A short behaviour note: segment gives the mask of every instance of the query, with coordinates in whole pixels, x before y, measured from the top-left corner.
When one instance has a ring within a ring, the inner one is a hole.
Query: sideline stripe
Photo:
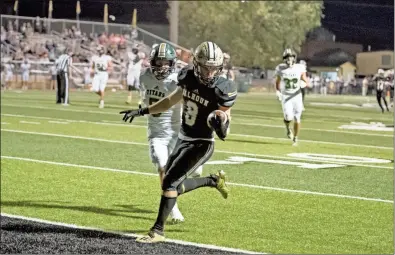
[[[36,218],[28,217],[17,215],[10,214],[1,212],[1,216],[17,219],[25,220],[30,221],[64,227],[83,230],[99,231],[104,233],[115,234],[122,236],[126,236],[136,238],[142,236],[137,234],[106,230],[98,228],[81,226],[59,222],[45,220]],[[239,249],[225,247],[213,245],[203,244],[178,240],[170,239],[166,239],[166,242],[188,246],[193,246],[201,248],[212,249],[216,250],[232,252],[250,254],[267,254],[265,253],[261,253],[255,252]]]

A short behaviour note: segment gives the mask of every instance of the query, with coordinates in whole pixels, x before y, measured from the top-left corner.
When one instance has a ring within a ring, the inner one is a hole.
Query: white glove
[[[282,101],[282,95],[280,91],[276,90],[276,96],[279,101]]]

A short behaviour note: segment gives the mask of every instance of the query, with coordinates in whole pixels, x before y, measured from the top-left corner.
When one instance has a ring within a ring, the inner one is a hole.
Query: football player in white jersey
[[[300,81],[304,81],[308,87],[309,86],[309,82],[306,76],[306,66],[300,64],[296,64],[296,54],[293,50],[288,48],[283,53],[283,59],[284,63],[279,64],[276,68],[275,72],[276,80],[276,94],[278,98],[282,103],[282,107],[284,116],[284,121],[288,138],[293,139],[293,146],[297,145],[300,126],[301,116],[303,108],[303,103],[301,91],[301,85]],[[293,119],[294,121],[294,127],[291,131],[290,124]]]
[[[133,88],[140,90],[140,77],[142,66],[143,58],[141,58],[141,52],[137,51],[139,50],[133,47],[132,52],[128,52],[129,62],[127,74],[128,95],[128,97],[126,102],[127,104],[131,104],[132,100],[132,92]]]
[[[10,59],[4,66],[5,74],[5,84],[4,89],[10,88],[11,87],[10,84],[13,79],[13,72],[15,65],[11,63]]]
[[[161,43],[152,49],[150,56],[150,67],[140,78],[141,83],[140,88],[142,91],[143,103],[148,106],[166,97],[177,89],[177,73],[174,69],[176,61],[176,53],[173,47],[166,43]],[[148,130],[149,152],[152,162],[157,168],[159,174],[161,187],[165,173],[165,167],[168,159],[176,144],[181,123],[182,111],[182,104],[178,103],[165,112],[158,114],[148,115]],[[184,219],[176,203],[172,210],[170,216],[173,223],[183,222]],[[191,175],[194,177],[200,176],[202,172],[202,165]]]
[[[31,65],[29,64],[27,59],[26,58],[22,64],[21,63],[22,77],[22,90],[27,90],[28,88],[29,78],[29,74]]]
[[[303,105],[302,111],[305,111],[304,102],[306,90],[307,83],[302,80],[300,82],[301,91],[302,95],[302,99]],[[307,70],[307,64],[304,60],[300,60],[299,63],[299,64],[304,65]],[[307,79],[309,78],[306,75]]]
[[[98,53],[98,55],[92,57],[92,71],[94,75],[92,82],[92,90],[97,93],[100,97],[99,106],[99,108],[104,108],[104,94],[108,79],[109,74],[108,73],[112,68],[112,60],[111,56],[104,54],[104,47],[100,45],[97,49]]]

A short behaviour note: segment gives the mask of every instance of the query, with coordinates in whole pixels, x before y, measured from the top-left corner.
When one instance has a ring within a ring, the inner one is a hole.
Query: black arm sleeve
[[[228,107],[232,107],[234,104],[236,100],[237,96],[237,89],[236,85],[233,81],[224,79],[221,80],[216,86],[215,91],[217,99],[218,104],[219,106]]]

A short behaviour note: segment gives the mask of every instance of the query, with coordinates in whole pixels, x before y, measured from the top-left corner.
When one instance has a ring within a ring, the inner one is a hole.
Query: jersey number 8
[[[198,112],[198,108],[197,104],[192,101],[187,101],[185,105],[184,111],[185,123],[190,126],[193,126],[195,123],[197,116]]]

